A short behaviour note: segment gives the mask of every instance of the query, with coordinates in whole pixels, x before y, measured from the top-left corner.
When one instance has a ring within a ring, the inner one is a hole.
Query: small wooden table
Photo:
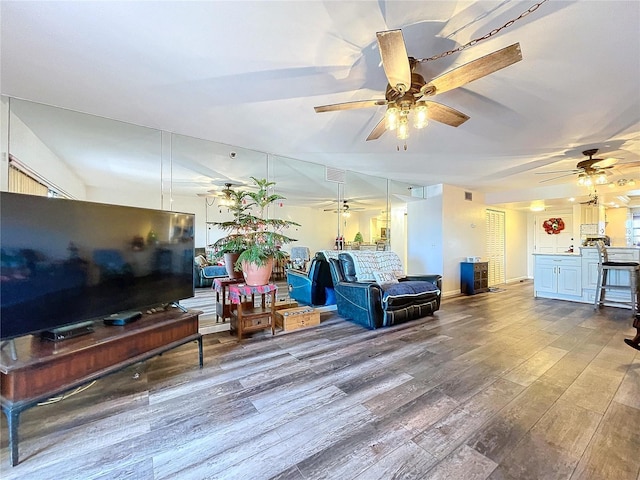
[[[265,285],[255,286],[251,286],[243,284],[233,284],[228,286],[230,302],[238,306],[235,311],[231,311],[230,333],[237,332],[238,339],[242,339],[242,334],[266,329],[270,327],[274,336],[275,332],[275,307],[276,301],[277,285],[271,283]],[[261,299],[260,306],[256,307],[248,308],[241,302],[242,296],[261,294]],[[266,305],[265,295],[270,294],[271,298],[270,305]]]
[[[225,322],[227,318],[231,318],[231,309],[229,303],[227,303],[227,290],[230,285],[239,284],[244,282],[244,278],[238,278],[236,279],[228,277],[221,277],[219,278],[215,278],[212,285],[212,289],[216,291],[216,322],[218,322],[221,317],[223,322]]]

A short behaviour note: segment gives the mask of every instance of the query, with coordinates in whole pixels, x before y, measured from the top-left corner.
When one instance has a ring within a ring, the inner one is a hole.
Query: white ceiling
[[[423,185],[446,183],[486,193],[487,202],[519,208],[543,198],[548,206],[564,206],[569,195],[583,199],[590,191],[576,186],[574,176],[539,182],[557,176],[546,172],[573,169],[587,148],[599,148],[598,157],[616,157],[619,165],[640,161],[640,5],[639,1],[547,1],[532,13],[492,37],[456,54],[420,64],[417,70],[427,79],[518,41],[524,60],[465,86],[436,96],[434,100],[464,112],[472,118],[457,128],[433,122],[424,130],[411,132],[406,152],[389,132],[377,141],[364,141],[383,114],[384,107],[316,114],[313,106],[383,97],[386,81],[376,42],[376,31],[402,28],[409,55],[423,59],[457,47],[500,27],[534,5],[536,1],[369,1],[51,2],[1,0],[1,94],[16,97],[209,140]],[[636,177],[637,189],[599,187],[600,198],[610,202],[623,194],[640,200],[640,167],[615,168],[612,180]]]

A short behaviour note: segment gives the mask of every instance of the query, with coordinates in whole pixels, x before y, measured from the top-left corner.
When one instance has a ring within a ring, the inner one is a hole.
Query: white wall
[[[407,268],[407,207],[403,206],[404,207],[392,207],[391,211],[390,224],[391,233],[390,236],[390,249],[398,254],[405,268],[405,272]]]
[[[465,200],[465,194],[467,190],[449,185],[445,185],[443,190],[444,220],[445,239],[444,244],[444,270],[446,274],[452,281],[447,283],[447,288],[443,291],[460,290],[460,263],[466,261],[466,257],[471,256],[484,257],[486,249],[486,206],[484,202],[484,197],[476,192],[472,192],[473,201]]]
[[[424,273],[444,275],[443,252],[443,201],[441,189],[421,200],[408,203],[407,208],[407,259],[406,270],[408,274],[419,274]]]
[[[424,201],[411,202],[407,205],[408,219],[407,250],[408,254],[407,267],[408,273],[414,274],[425,273],[438,273],[443,275],[443,296],[454,295],[460,293],[460,264],[468,256],[483,256],[485,252],[486,234],[486,208],[484,197],[476,192],[472,192],[472,201],[465,200],[465,189],[447,185],[440,185],[440,191],[432,188]],[[529,254],[527,246],[529,217],[526,213],[507,210],[503,210],[505,214],[505,274],[507,282],[514,282],[528,277],[528,258]]]
[[[505,250],[505,279],[507,283],[514,282],[529,278],[527,242],[528,222],[528,213],[505,209]]]

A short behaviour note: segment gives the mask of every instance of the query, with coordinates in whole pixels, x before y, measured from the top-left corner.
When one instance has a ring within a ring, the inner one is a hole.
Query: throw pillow
[[[381,285],[383,284],[398,283],[398,280],[393,272],[372,272],[376,283]]]
[[[208,264],[206,260],[202,255],[197,255],[199,256],[194,257],[194,262],[197,266],[202,267],[207,266]]]

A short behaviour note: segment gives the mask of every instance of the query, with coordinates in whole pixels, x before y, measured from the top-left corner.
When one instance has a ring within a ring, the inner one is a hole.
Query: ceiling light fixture
[[[577,186],[585,186],[589,187],[595,185],[603,185],[608,183],[606,172],[598,171],[591,173],[583,173],[579,174],[577,182]]]
[[[616,184],[621,187],[626,186],[635,186],[635,180],[633,179],[621,179],[617,180]]]
[[[428,116],[427,105],[425,101],[418,101],[414,103],[402,100],[400,107],[396,102],[389,103],[385,115],[385,128],[390,131],[396,131],[396,135],[399,140],[405,140],[410,136],[409,123],[409,115],[412,118],[413,128],[418,129],[422,129],[428,125]]]

